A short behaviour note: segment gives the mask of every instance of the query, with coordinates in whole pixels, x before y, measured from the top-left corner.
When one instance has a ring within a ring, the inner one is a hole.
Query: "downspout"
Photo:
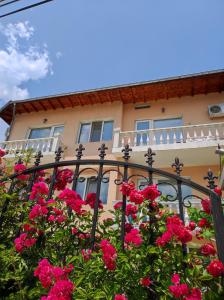
[[[6,137],[6,141],[8,141],[11,134],[12,129],[15,121],[16,111],[16,102],[13,102],[13,109],[12,120],[8,129],[7,135]]]

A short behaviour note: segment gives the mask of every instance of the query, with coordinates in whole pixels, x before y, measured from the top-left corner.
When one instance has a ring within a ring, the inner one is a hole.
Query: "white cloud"
[[[55,54],[57,59],[60,59],[62,56],[62,52],[58,51],[57,50],[56,54]]]
[[[34,28],[27,22],[20,22],[15,24],[9,23],[6,27],[0,26],[0,33],[6,37],[7,43],[4,48],[0,49],[0,100],[5,101],[13,99],[20,100],[29,97],[29,93],[27,89],[22,86],[30,80],[37,80],[43,78],[51,72],[51,64],[46,45],[44,45],[42,50],[30,44],[30,40],[34,32]]]

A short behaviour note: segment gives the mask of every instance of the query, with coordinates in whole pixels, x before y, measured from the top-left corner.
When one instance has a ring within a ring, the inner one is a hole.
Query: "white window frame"
[[[50,138],[53,137],[53,133],[55,128],[60,127],[65,127],[64,124],[60,124],[58,125],[51,125],[40,127],[30,127],[27,132],[26,137],[26,139],[29,139],[30,134],[32,130],[38,129],[51,128],[50,132],[49,137],[46,138]]]
[[[149,119],[139,119],[135,120],[135,131],[142,131],[137,129],[137,124],[142,122],[147,121],[149,122],[149,130],[151,129],[155,129],[154,127],[154,123],[155,121],[175,119],[181,119],[183,122],[183,117],[181,116],[174,116],[170,117],[163,118]],[[177,126],[179,127],[183,126],[182,124],[181,126]]]
[[[96,122],[102,122],[102,126],[101,130],[100,141],[96,141],[99,142],[103,141],[102,139],[104,124],[106,122],[111,122],[113,123],[113,127],[114,129],[114,120],[109,119],[107,120],[103,119],[105,120],[98,120],[88,121],[84,122],[86,121],[81,122],[79,128],[77,137],[76,142],[76,143],[80,143],[80,137],[82,125],[86,124],[90,124],[90,130],[88,138],[88,141],[85,143],[93,143],[90,140],[92,129],[92,124]],[[111,141],[113,139],[113,128],[112,130],[112,137]]]

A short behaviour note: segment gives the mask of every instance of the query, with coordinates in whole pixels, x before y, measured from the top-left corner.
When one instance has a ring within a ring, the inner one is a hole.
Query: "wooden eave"
[[[13,116],[13,106],[16,102],[16,114],[30,113],[42,111],[71,108],[76,106],[91,105],[99,103],[103,104],[107,102],[111,103],[115,101],[119,101],[125,104],[131,103],[146,102],[154,100],[188,96],[192,96],[200,94],[205,94],[224,91],[224,70],[210,72],[190,75],[186,76],[164,79],[153,81],[113,87],[99,89],[52,96],[40,98],[9,102],[0,110],[0,117],[9,124],[11,123]]]

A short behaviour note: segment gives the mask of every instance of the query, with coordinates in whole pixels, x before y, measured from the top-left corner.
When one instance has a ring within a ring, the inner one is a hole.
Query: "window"
[[[181,142],[181,139],[182,129],[168,130],[170,131],[163,130],[156,132],[154,132],[154,137],[152,131],[151,134],[148,130],[153,128],[156,129],[165,128],[178,127],[183,125],[183,123],[182,118],[172,118],[172,119],[150,120],[146,120],[136,121],[136,130],[139,131],[144,131],[140,133],[137,133],[136,145],[147,145],[153,141],[151,140],[155,140],[155,143],[158,144],[162,143],[163,144],[172,143],[170,144],[174,143],[174,132],[176,137],[175,143],[176,142]]]
[[[28,139],[37,139],[41,138],[56,137],[63,133],[64,129],[64,126],[53,126],[51,127],[35,128],[30,130],[29,134]]]
[[[182,129],[172,130],[172,128],[169,132],[165,131],[159,132],[155,134],[156,140],[156,144],[159,144],[161,139],[163,144],[169,143],[174,143],[174,132],[176,136],[176,142],[181,142],[180,137],[181,139],[181,135]],[[183,125],[183,123],[182,118],[175,118],[173,119],[168,119],[154,120],[154,128],[163,128],[178,127]]]
[[[149,141],[149,132],[147,132],[148,129],[152,128],[152,121],[148,120],[142,120],[140,121],[136,121],[136,130],[138,131],[145,130],[147,131],[145,132],[140,133],[142,134],[137,134],[137,139],[136,144],[139,145],[147,145]]]
[[[80,129],[79,137],[78,142],[81,143],[93,142],[106,141],[112,140],[113,130],[113,121],[95,121],[97,122],[86,123],[82,123]]]
[[[77,184],[76,191],[83,199],[85,199],[87,194],[90,193],[96,193],[97,185],[97,181],[94,180],[90,178],[86,178],[86,180],[82,182],[80,180]],[[102,204],[107,204],[109,182],[101,182],[100,200],[104,203]]]

